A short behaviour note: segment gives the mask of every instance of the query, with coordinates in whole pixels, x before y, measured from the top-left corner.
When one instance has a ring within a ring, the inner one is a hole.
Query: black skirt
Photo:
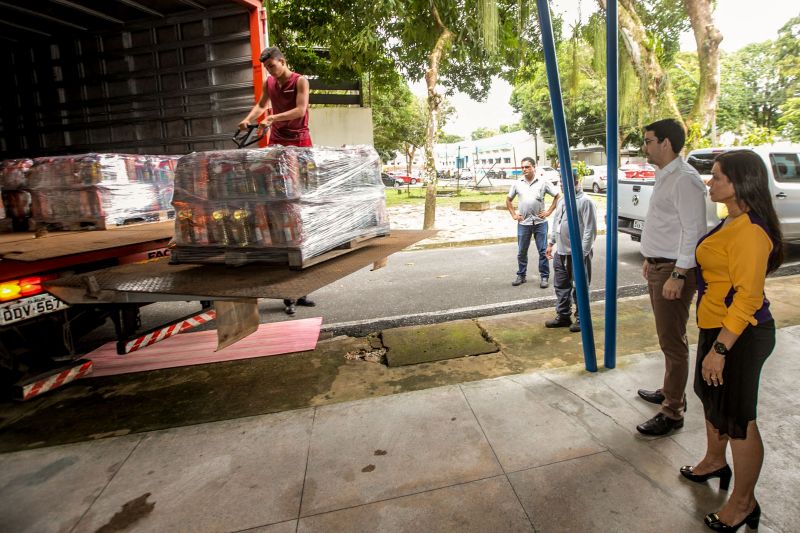
[[[694,381],[694,390],[703,405],[706,419],[723,435],[738,439],[746,439],[748,422],[757,419],[757,403],[760,374],[764,363],[775,347],[775,326],[773,320],[757,326],[748,325],[733,346],[727,356],[723,370],[723,385],[717,387],[706,384],[702,377],[702,363],[716,340],[721,328],[709,329],[700,329]]]

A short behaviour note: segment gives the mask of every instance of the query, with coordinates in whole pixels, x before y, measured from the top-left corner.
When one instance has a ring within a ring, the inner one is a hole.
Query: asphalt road
[[[362,335],[389,327],[430,323],[541,308],[554,307],[554,289],[539,289],[535,261],[529,262],[529,281],[518,287],[511,286],[516,270],[516,243],[502,244],[419,250],[394,254],[389,258],[387,266],[375,272],[365,268],[310,295],[317,305],[312,308],[298,307],[294,319],[323,316],[323,329],[339,333]],[[628,236],[620,234],[618,242],[618,294],[622,296],[645,294],[645,289],[641,275],[641,257],[638,243],[632,242]],[[199,308],[197,303],[165,303],[152,305],[143,309],[143,323],[148,327],[189,313]],[[601,300],[605,297],[605,235],[598,235],[593,262],[593,280],[590,287],[592,301]],[[262,322],[272,322],[290,319],[283,311],[283,304],[278,300],[260,300]],[[786,274],[800,272],[800,246],[791,246],[782,272]],[[106,328],[106,334],[114,333]]]

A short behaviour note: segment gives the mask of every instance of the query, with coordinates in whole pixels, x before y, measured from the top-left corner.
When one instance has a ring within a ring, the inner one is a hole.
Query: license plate
[[[634,220],[633,223],[633,228],[636,229],[643,230],[644,226],[644,221],[640,220]]]
[[[67,304],[47,293],[41,294],[0,305],[0,325],[6,325],[46,314],[69,307]]]

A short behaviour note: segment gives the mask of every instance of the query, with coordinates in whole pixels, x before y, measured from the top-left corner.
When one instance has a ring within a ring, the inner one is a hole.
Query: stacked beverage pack
[[[56,224],[65,228],[85,226],[100,228],[137,222],[164,220],[171,217],[172,208],[170,204],[174,185],[174,172],[179,156],[122,154],[90,154],[35,158],[31,166],[26,187],[32,194],[32,216],[37,225],[47,225]]]
[[[358,238],[386,234],[389,229],[384,187],[380,179],[380,160],[374,148],[366,146],[335,148],[305,148],[276,146],[265,149],[247,149],[192,153],[180,159],[176,172],[173,203],[176,213],[176,248],[173,252],[173,261],[188,262],[241,264],[251,262],[287,263],[287,250],[296,253],[304,261]]]

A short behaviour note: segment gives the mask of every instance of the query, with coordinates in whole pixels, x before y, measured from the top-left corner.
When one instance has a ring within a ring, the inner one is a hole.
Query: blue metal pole
[[[607,0],[606,44],[607,86],[607,120],[606,137],[607,171],[606,264],[604,366],[609,369],[615,368],[616,358],[618,263],[618,147],[619,143],[618,112],[618,31],[617,0]]]
[[[579,232],[578,216],[575,197],[575,188],[569,151],[569,146],[552,25],[547,0],[537,0],[537,4],[548,83],[560,168],[562,187],[567,214],[572,257],[573,273],[575,279],[585,365],[586,371],[597,372],[597,367],[593,333],[589,303],[588,286],[585,267],[583,262],[582,237]]]

